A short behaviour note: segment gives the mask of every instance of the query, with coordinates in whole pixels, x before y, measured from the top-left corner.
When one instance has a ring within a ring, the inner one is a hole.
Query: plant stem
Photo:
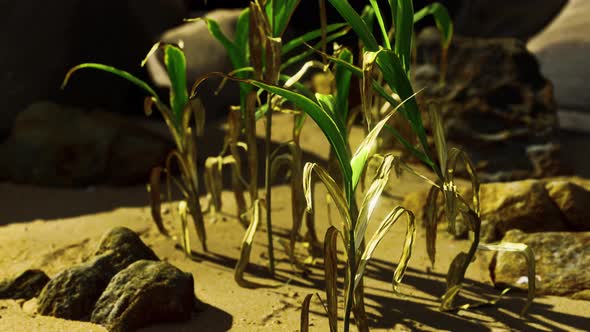
[[[271,140],[272,118],[272,107],[271,102],[272,98],[272,94],[269,94],[268,99],[268,108],[266,113],[265,136],[265,178],[266,218],[268,242],[269,269],[273,278],[275,274],[274,257],[273,240],[271,216],[271,199],[272,195],[271,190]]]

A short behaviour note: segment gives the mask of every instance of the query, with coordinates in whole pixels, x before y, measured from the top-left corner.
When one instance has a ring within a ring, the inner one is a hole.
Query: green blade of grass
[[[188,95],[186,81],[186,60],[183,51],[177,47],[170,45],[166,45],[164,48],[164,62],[171,82],[170,97],[170,105],[178,123],[181,122],[185,105],[188,103]]]
[[[282,36],[287,26],[294,11],[299,4],[301,0],[281,0],[279,4],[276,0],[272,0],[267,3],[265,10],[267,15],[269,19],[272,23],[272,29],[273,37],[278,37]]]
[[[374,9],[375,15],[379,24],[379,26],[385,46],[387,49],[391,49],[391,47],[386,27],[385,26],[383,18],[377,2],[376,0],[370,0],[370,3],[373,9]]]
[[[379,49],[379,45],[366,24],[358,13],[352,7],[347,0],[328,0],[332,5],[340,14],[351,26],[363,43],[366,48],[370,51],[376,51]]]
[[[321,37],[321,29],[317,29],[306,33],[289,41],[282,46],[281,53],[284,55],[288,53],[296,48],[305,44],[317,38]],[[335,23],[326,26],[326,32],[331,33],[345,27],[349,24],[345,23]]]
[[[414,20],[414,24],[423,18],[428,15],[432,15],[434,19],[436,25],[442,36],[441,43],[443,48],[448,48],[452,39],[453,33],[453,24],[450,16],[446,8],[440,3],[436,2],[428,5],[414,14],[413,22]]]
[[[341,115],[342,119],[347,120],[349,111],[348,102],[350,90],[350,86],[352,73],[341,65],[336,63],[335,68],[335,74],[334,74],[336,85],[336,103],[335,108],[337,113]],[[351,51],[347,49],[343,49],[338,55],[338,58],[347,63],[352,64],[353,60],[353,56]]]
[[[412,44],[413,24],[414,12],[412,0],[398,0],[395,12],[396,16],[394,21],[395,25],[395,37],[394,52],[399,58],[405,73],[408,75],[410,70]]]
[[[296,63],[302,61],[307,60],[312,53],[316,52],[316,49],[321,46],[321,41],[315,44],[314,44],[312,48],[297,55],[291,57],[284,61],[281,66],[282,71]],[[349,32],[349,27],[344,28],[331,34],[326,37],[326,42],[330,42],[344,36]]]
[[[237,54],[239,54],[243,61],[237,61],[232,61],[232,65],[234,65],[234,69],[240,68],[235,66],[239,64],[241,68],[242,67],[247,64],[248,54],[248,48],[249,22],[250,8],[245,8],[240,14],[237,21],[236,26],[236,30],[233,44],[237,50],[233,51]]]

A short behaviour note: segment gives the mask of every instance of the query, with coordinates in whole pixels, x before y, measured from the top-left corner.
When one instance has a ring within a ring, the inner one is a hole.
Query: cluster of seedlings
[[[325,0],[319,0],[320,28],[285,42],[282,38],[290,19],[300,0],[253,0],[239,17],[234,40],[227,38],[214,20],[203,18],[210,32],[226,49],[234,69],[231,73],[211,73],[198,80],[189,91],[186,81],[186,61],[181,48],[170,44],[156,44],[148,56],[161,48],[171,84],[168,104],[146,83],[124,71],[101,64],[87,63],[72,68],[64,80],[64,87],[73,73],[82,68],[100,69],[122,77],[144,89],[149,95],[145,100],[145,112],[149,115],[154,107],[162,114],[176,145],[164,165],[153,170],[149,187],[153,218],[162,235],[170,236],[162,223],[160,179],[165,174],[169,198],[171,185],[175,184],[184,195],[178,206],[178,216],[181,222],[181,244],[188,257],[193,257],[189,240],[188,215],[192,217],[203,252],[207,250],[203,213],[221,211],[221,172],[225,165],[231,167],[231,182],[237,205],[237,218],[246,229],[235,271],[235,281],[246,288],[251,285],[243,276],[248,263],[253,239],[264,212],[268,237],[269,272],[274,275],[274,261],[271,212],[271,184],[280,166],[287,166],[290,172],[292,208],[292,227],[287,251],[295,268],[305,266],[293,253],[302,225],[306,224],[310,254],[323,253],[326,288],[326,309],[331,331],[338,331],[337,242],[342,238],[346,251],[343,330],[349,332],[352,314],[359,331],[369,331],[365,313],[363,281],[366,266],[378,244],[394,223],[404,216],[407,220],[406,239],[394,275],[392,288],[395,293],[410,260],[416,232],[413,213],[400,206],[393,208],[381,222],[376,232],[366,239],[367,228],[391,173],[411,172],[431,185],[425,220],[428,256],[434,264],[438,214],[444,213],[448,222],[448,232],[455,233],[456,222],[463,222],[473,234],[470,249],[457,255],[448,269],[446,293],[441,298],[440,310],[457,310],[454,300],[461,288],[466,271],[477,250],[517,251],[526,255],[529,266],[529,292],[524,314],[534,295],[534,256],[528,246],[511,243],[487,244],[479,242],[479,183],[476,172],[468,156],[460,150],[447,147],[442,124],[436,105],[426,105],[426,112],[420,111],[410,79],[413,46],[414,22],[431,15],[441,33],[442,55],[452,40],[453,28],[447,9],[435,2],[415,13],[411,0],[389,0],[386,16],[375,0],[370,0],[362,14],[357,13],[346,0],[328,0],[343,18],[344,23],[326,24]],[[240,104],[230,110],[224,146],[219,155],[210,157],[205,162],[204,177],[210,206],[203,210],[199,200],[197,145],[204,129],[204,110],[198,98],[198,86],[213,75],[239,83]],[[317,124],[331,144],[329,171],[315,163],[303,164],[300,136],[307,116]],[[314,173],[325,186],[341,218],[340,226],[331,226],[324,235],[323,247],[316,234],[313,215]],[[436,178],[432,180],[420,174],[398,156],[379,153],[380,133],[385,130],[396,138],[409,154],[431,169]],[[295,118],[291,140],[272,151],[270,141],[273,112],[289,113]],[[264,178],[264,195],[259,194],[257,174],[259,152],[256,143],[256,120],[265,119]],[[312,69],[322,72],[330,80],[327,91],[315,91],[299,81]],[[353,154],[349,143],[349,133],[355,118],[361,115],[367,135]],[[329,55],[327,45],[352,31],[358,35],[360,54],[356,60],[352,51],[335,43]],[[453,175],[457,166],[465,167],[471,178],[472,188],[468,196],[457,189]],[[352,79],[358,79],[361,92],[361,109],[352,112],[348,102]],[[307,330],[311,294],[304,299],[300,330]],[[429,145],[423,119],[423,113],[428,114],[434,140],[435,152]],[[389,124],[394,115],[411,127],[411,136]],[[379,167],[373,179],[364,179],[368,161],[377,159]],[[442,56],[440,84],[444,84],[446,57]],[[438,195],[442,195],[444,204],[440,208],[436,204]],[[177,176],[170,171],[175,161],[179,171]],[[364,192],[360,204],[356,199],[356,191]],[[310,60],[315,53],[322,60]],[[296,73],[290,76],[285,71]]]

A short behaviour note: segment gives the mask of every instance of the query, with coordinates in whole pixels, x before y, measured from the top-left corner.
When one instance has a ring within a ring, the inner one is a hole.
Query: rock
[[[478,39],[455,37],[448,51],[448,63],[445,84],[439,84],[441,55],[438,30],[426,29],[418,36],[417,49],[417,61],[420,66],[413,68],[416,88],[425,88],[418,96],[418,100],[424,110],[434,106],[441,111],[448,143],[466,151],[478,169],[481,180],[485,182],[500,181],[511,181],[525,178],[554,176],[568,173],[560,158],[560,148],[557,136],[558,122],[551,84],[541,74],[535,57],[527,51],[524,43],[514,39]],[[426,116],[424,122],[429,126]]]
[[[28,105],[39,100],[50,100],[87,107],[99,106],[108,110],[141,115],[144,92],[126,81],[106,74],[88,72],[77,75],[65,91],[60,90],[60,84],[69,68],[82,62],[97,62],[115,66],[147,79],[139,63],[161,32],[180,23],[188,14],[183,0],[108,0],[99,2],[79,0],[63,0],[41,3],[30,0],[20,1],[3,1],[1,38],[7,45],[11,45],[11,51],[0,54],[0,88],[3,92],[3,104],[0,112],[0,140],[8,134],[16,115]]]
[[[42,270],[27,270],[12,280],[0,283],[0,299],[30,299],[38,296],[43,288],[50,280],[48,276]]]
[[[480,215],[482,223],[480,233],[482,242],[492,242],[499,241],[509,230],[518,229],[526,233],[555,231],[590,231],[590,208],[589,204],[590,180],[574,177],[560,177],[541,180],[528,180],[503,183],[485,183],[480,186]],[[425,206],[428,191],[419,191],[407,195],[401,205],[414,212],[417,221],[423,224],[424,216],[423,210]],[[440,215],[439,224],[443,224],[444,215]],[[442,199],[438,200],[438,207],[442,206]]]
[[[96,257],[112,250],[113,254],[111,263],[116,271],[120,271],[134,262],[140,260],[149,260],[158,261],[159,259],[155,254],[152,249],[145,245],[137,234],[128,228],[122,227],[116,227],[104,234],[94,254]]]
[[[183,45],[183,49],[187,63],[187,83],[190,88],[202,75],[212,72],[230,73],[233,69],[226,51],[222,44],[212,37],[204,21],[198,21],[184,24],[164,32],[160,39],[164,42]],[[229,105],[239,105],[239,93],[237,83],[229,81],[219,93],[214,95],[222,80],[220,77],[214,77],[204,82],[197,91],[197,95],[202,101],[207,113],[207,118],[217,118],[227,113]],[[203,16],[218,22],[221,30],[230,40],[234,39],[237,21],[242,9],[232,10],[215,10]],[[163,62],[163,54],[160,54],[160,58],[152,57],[148,60],[147,67],[153,82],[159,87],[169,87],[170,83]]]
[[[480,198],[481,204],[480,213],[482,222],[481,233],[481,242],[491,242],[499,240],[508,231],[512,229],[519,229],[527,233],[545,231],[564,231],[568,229],[562,217],[560,210],[550,198],[543,182],[536,180],[526,180],[504,183],[491,183],[482,185],[480,189]]]
[[[462,1],[455,18],[453,22],[457,34],[467,36],[488,38],[501,37],[512,37],[526,40],[544,28],[559,12],[569,0],[525,0],[515,1],[505,0],[501,1],[495,0],[469,0]]]
[[[581,131],[590,133],[590,97],[585,86],[590,78],[590,67],[587,60],[587,55],[590,51],[590,38],[587,33],[590,28],[590,2],[583,0],[569,0],[557,18],[544,30],[529,41],[527,46],[539,59],[542,73],[553,82],[556,101],[559,108],[560,124],[562,128]]]
[[[57,186],[85,186],[95,184],[122,184],[145,183],[152,167],[162,164],[172,144],[165,138],[115,114],[97,110],[88,112],[75,108],[61,106],[51,102],[40,102],[32,105],[18,116],[10,137],[0,145],[0,177],[5,180],[22,183]]]
[[[66,269],[54,277],[45,287],[39,296],[38,311],[41,315],[45,315],[72,320],[87,320],[97,299],[99,298],[111,279],[116,273],[111,263],[112,253],[105,253],[105,254],[95,257],[89,261]]]
[[[141,240],[135,233],[125,227],[116,227],[105,234],[101,240],[93,258],[86,262],[66,269],[54,277],[45,287],[39,297],[39,305],[38,310],[40,314],[75,320],[87,320],[90,316],[95,303],[101,295],[113,277],[120,271],[139,260],[158,260],[157,256]]]
[[[566,180],[556,180],[554,181],[549,181],[546,185],[549,196],[556,205],[557,205],[564,217],[569,229],[579,231],[590,231],[590,209],[588,205],[590,202],[590,186],[585,187]]]
[[[92,313],[91,322],[105,326],[112,332],[123,331],[133,331],[140,327],[153,323],[160,322],[181,321],[190,319],[195,307],[194,282],[191,274],[183,272],[168,263],[141,260],[132,264],[120,272],[113,278],[96,304]]]
[[[580,299],[590,300],[590,232],[549,232],[526,234],[517,230],[511,230],[504,235],[503,241],[524,243],[531,247],[535,254],[537,281],[537,294],[565,295]],[[525,288],[527,284],[522,277],[527,277],[527,266],[523,257],[515,253],[498,253],[490,268],[496,285]]]

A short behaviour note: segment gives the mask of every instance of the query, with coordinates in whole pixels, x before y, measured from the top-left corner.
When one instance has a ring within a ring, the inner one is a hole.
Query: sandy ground
[[[277,261],[277,276],[272,280],[267,272],[266,231],[263,225],[255,237],[251,264],[247,271],[247,279],[261,285],[256,289],[242,289],[233,281],[233,272],[244,230],[232,216],[235,209],[231,192],[224,192],[224,212],[215,218],[207,215],[209,254],[201,254],[197,240],[193,237],[193,249],[202,260],[197,262],[188,259],[178,250],[177,241],[160,236],[150,218],[145,187],[65,189],[42,188],[0,183],[0,279],[12,277],[29,268],[39,268],[52,277],[63,268],[79,262],[92,253],[101,235],[113,226],[126,226],[138,232],[159,257],[194,275],[196,296],[207,305],[188,322],[153,326],[140,331],[299,331],[300,307],[306,294],[317,292],[324,298],[322,266],[318,263],[306,277],[292,268],[280,243],[287,238],[291,222],[289,188],[283,184],[273,187],[273,220]],[[444,274],[452,258],[469,244],[466,240],[457,241],[446,235],[439,236],[437,262],[433,271],[428,271],[429,264],[425,249],[424,232],[419,228],[416,246],[402,288],[403,296],[394,296],[391,291],[392,271],[399,257],[405,231],[404,222],[393,227],[376,252],[375,259],[369,266],[366,281],[366,303],[373,331],[557,331],[561,330],[582,331],[590,329],[590,302],[552,296],[537,298],[525,320],[517,316],[526,295],[521,292],[510,293],[496,305],[469,311],[462,310],[456,313],[438,312],[438,299],[445,290]],[[34,301],[0,300],[0,331],[106,331],[102,327],[87,323],[62,320],[33,314]],[[492,287],[487,268],[489,257],[481,255],[470,267],[461,303],[492,299],[500,291]],[[407,193],[424,186],[408,176],[394,182],[397,191],[395,197],[384,197],[369,232],[373,232],[377,222]],[[302,137],[307,159],[313,160],[327,155],[328,146],[317,128],[308,124]],[[311,331],[328,331],[327,319],[319,302],[313,299],[311,320]],[[316,209],[318,233],[322,236],[328,225],[326,210],[321,205]],[[172,213],[166,213],[167,225],[178,234],[177,221]],[[276,117],[276,125],[288,127],[289,117]],[[272,139],[278,142],[288,137],[290,130],[285,130]],[[362,131],[355,129],[353,141],[358,141]]]

